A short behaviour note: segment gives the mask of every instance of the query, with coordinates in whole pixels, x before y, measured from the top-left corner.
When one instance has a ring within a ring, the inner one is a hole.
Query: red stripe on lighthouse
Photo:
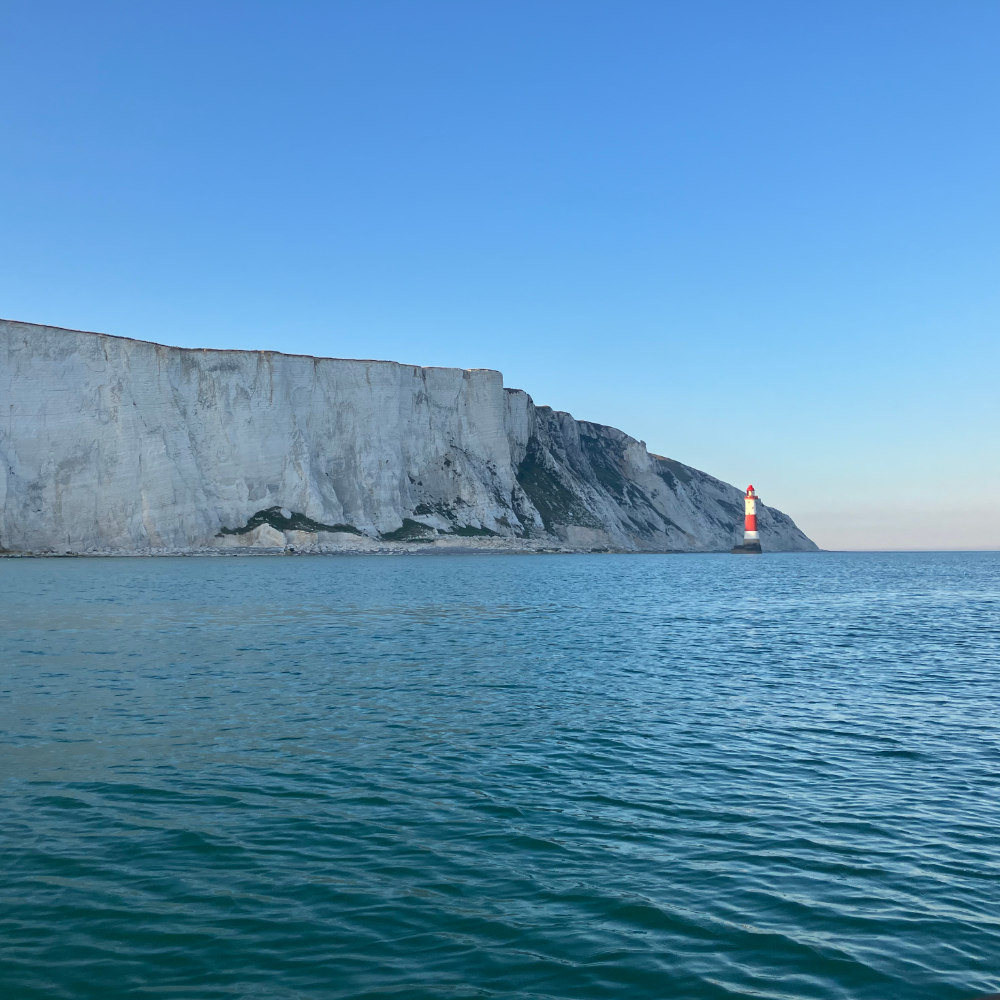
[[[754,514],[747,514],[745,517],[745,531],[757,531],[756,515]]]

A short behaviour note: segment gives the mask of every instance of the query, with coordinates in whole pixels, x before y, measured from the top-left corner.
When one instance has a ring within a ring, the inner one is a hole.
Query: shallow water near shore
[[[763,556],[455,556],[431,559],[325,558],[0,560],[0,995],[6,998],[630,998],[846,1000],[958,1000],[1000,990],[1000,553],[875,554],[819,553]]]

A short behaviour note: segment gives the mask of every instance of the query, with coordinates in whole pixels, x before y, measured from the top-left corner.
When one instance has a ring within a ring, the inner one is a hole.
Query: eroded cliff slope
[[[706,551],[727,549],[741,538],[741,491],[686,465],[647,453],[645,445],[618,430],[535,405],[525,392],[504,388],[498,371],[423,368],[389,362],[324,359],[265,352],[178,349],[136,340],[0,320],[0,548],[15,552],[140,553],[230,549],[363,550],[475,545],[480,547]],[[768,551],[816,548],[785,514],[763,506],[758,512],[762,543]]]

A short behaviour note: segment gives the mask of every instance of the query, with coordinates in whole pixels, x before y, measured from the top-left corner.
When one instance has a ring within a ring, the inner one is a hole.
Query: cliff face
[[[178,552],[245,547],[308,550],[371,550],[472,544],[480,547],[651,550],[726,550],[742,537],[741,491],[690,467],[647,453],[644,444],[619,431],[535,405],[526,393],[504,388],[498,371],[423,368],[388,362],[323,359],[266,352],[187,350],[109,336],[0,320],[0,549],[33,552]],[[763,506],[758,509],[762,544],[770,551],[816,549],[787,516]]]

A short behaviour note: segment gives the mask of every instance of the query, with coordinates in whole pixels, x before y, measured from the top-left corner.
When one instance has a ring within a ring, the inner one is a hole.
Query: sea
[[[814,553],[733,555],[514,555],[0,559],[0,996],[5,1000],[232,1000],[466,1000],[734,1000],[963,1000],[1000,991],[1000,553]]]

